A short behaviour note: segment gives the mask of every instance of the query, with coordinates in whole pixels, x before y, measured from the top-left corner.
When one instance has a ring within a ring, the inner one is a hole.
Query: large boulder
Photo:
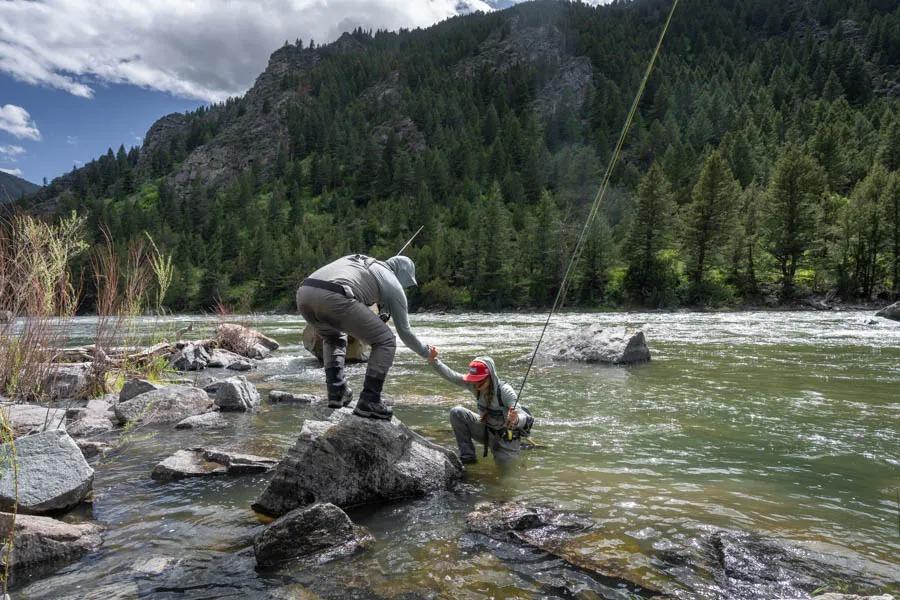
[[[217,328],[216,342],[222,348],[247,358],[260,359],[267,357],[271,352],[277,350],[280,346],[278,342],[254,329],[237,324],[229,323],[222,323]]]
[[[6,552],[0,553],[0,568],[9,567],[14,575],[30,575],[39,568],[59,567],[100,548],[102,526],[92,523],[70,524],[46,517],[1,512],[0,517],[0,537],[5,540],[12,534],[13,546],[8,566],[5,564]]]
[[[878,316],[897,321],[900,321],[900,301],[888,306],[881,310],[876,313],[876,316]]]
[[[348,408],[333,411],[328,421],[306,420],[296,443],[278,465],[270,482],[260,498],[253,506],[256,511],[273,516],[280,516],[296,508],[318,502],[329,502],[342,507],[424,495],[429,492],[453,487],[462,476],[462,466],[455,454],[427,440],[407,427],[396,418],[389,420],[373,420],[354,416]]]
[[[131,378],[125,382],[119,394],[118,402],[125,402],[132,399],[141,394],[159,389],[163,387],[145,379]]]
[[[275,465],[277,461],[270,458],[252,455],[236,453],[213,448],[195,448],[178,451],[155,466],[151,473],[152,480],[168,481],[194,477],[198,477],[214,475],[236,475],[266,472]]]
[[[556,360],[568,360],[593,363],[626,364],[645,362],[650,360],[650,353],[642,330],[632,331],[623,327],[609,328],[597,325],[549,340],[543,345],[542,353]]]
[[[173,385],[141,394],[130,400],[116,404],[114,408],[115,414],[120,423],[139,422],[143,424],[156,423],[174,423],[194,415],[202,414],[209,411],[214,403],[204,390],[192,386],[180,385]]]
[[[211,357],[205,347],[199,344],[189,343],[185,343],[172,354],[169,359],[169,364],[173,369],[181,371],[198,371],[206,368]]]
[[[85,398],[89,391],[89,377],[91,369],[91,363],[61,363],[49,365],[44,374],[41,389],[48,398],[52,400]]]
[[[242,376],[234,376],[218,382],[215,393],[215,404],[223,411],[252,411],[258,409],[260,404],[260,396],[255,386]]]
[[[66,430],[66,410],[27,404],[11,404],[0,407],[0,413],[12,429],[14,438],[40,432],[51,429]]]
[[[69,508],[84,500],[92,489],[93,469],[89,466],[76,443],[64,430],[50,430],[39,434],[19,438],[15,443],[15,458],[18,466],[16,483],[13,468],[4,468],[0,477],[0,510],[10,510],[18,502],[18,513],[39,514]],[[10,465],[13,458],[9,444],[2,444],[0,448],[0,464]]]
[[[322,338],[312,325],[307,325],[304,330],[302,336],[302,341],[304,348],[316,357],[323,364],[323,342]],[[346,352],[345,363],[364,363],[368,361],[370,348],[369,346],[356,339],[348,335],[348,344]]]
[[[269,525],[254,541],[254,551],[258,566],[263,567],[271,567],[289,559],[300,558],[312,559],[319,564],[340,557],[350,555],[374,539],[365,528],[355,526],[343,510],[330,503],[318,503],[311,506],[298,508],[282,516]]]

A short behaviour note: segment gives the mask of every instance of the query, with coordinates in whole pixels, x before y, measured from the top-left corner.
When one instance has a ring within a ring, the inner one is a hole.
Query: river
[[[538,419],[533,434],[539,447],[526,451],[518,469],[501,476],[489,458],[469,468],[460,489],[420,500],[351,510],[352,518],[375,534],[376,545],[352,558],[314,567],[290,566],[266,574],[255,572],[251,541],[263,526],[248,507],[265,485],[267,475],[157,483],[148,476],[155,463],[181,448],[208,445],[279,457],[295,439],[305,418],[325,418],[329,411],[321,406],[273,405],[264,400],[269,389],[322,393],[324,375],[299,342],[304,322],[296,315],[246,317],[246,321],[282,342],[282,348],[249,375],[264,397],[258,414],[228,414],[229,426],[218,431],[184,432],[165,427],[139,429],[122,449],[96,463],[92,518],[107,528],[101,550],[13,593],[13,598],[251,598],[378,597],[505,598],[553,597],[552,586],[508,557],[473,544],[465,534],[464,515],[481,500],[516,500],[545,504],[589,515],[601,525],[587,552],[602,552],[631,569],[655,576],[652,554],[662,548],[685,543],[715,528],[741,529],[769,535],[842,558],[900,591],[900,539],[897,490],[900,486],[900,324],[859,312],[569,313],[553,318],[552,334],[595,323],[644,327],[653,358],[649,364],[623,368],[537,361],[523,399]],[[543,314],[413,314],[413,328],[424,342],[436,345],[447,363],[462,370],[473,356],[488,353],[495,358],[501,377],[517,385],[543,321]],[[446,412],[455,404],[473,405],[472,398],[437,377],[421,359],[402,347],[385,389],[399,419],[441,444],[454,446]],[[192,320],[195,338],[208,334],[214,319],[184,316],[139,321],[140,332],[165,337]],[[156,556],[171,562],[160,575],[144,575],[140,562]],[[86,341],[96,321],[78,318],[72,331],[75,341]],[[348,367],[352,388],[360,390],[364,366]],[[583,597],[628,597],[615,591],[585,589]],[[88,517],[83,510],[67,516],[70,521]]]

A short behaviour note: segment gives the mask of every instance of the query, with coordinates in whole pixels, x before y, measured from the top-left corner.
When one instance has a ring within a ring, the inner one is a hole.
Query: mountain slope
[[[40,186],[13,175],[0,171],[0,203],[7,203],[18,199],[25,195],[33,193],[40,189]]]

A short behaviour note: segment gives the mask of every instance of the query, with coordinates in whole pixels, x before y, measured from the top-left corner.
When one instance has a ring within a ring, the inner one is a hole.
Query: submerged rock
[[[132,399],[118,404],[114,408],[115,414],[120,423],[137,422],[145,424],[152,423],[167,423],[178,422],[188,417],[208,412],[214,403],[207,393],[201,389],[192,386],[180,385],[172,385],[138,395]]]
[[[650,353],[642,330],[631,331],[621,327],[611,329],[596,325],[549,341],[544,345],[542,353],[556,360],[570,360],[584,362],[596,362],[614,364],[630,364],[650,361]]]
[[[886,307],[876,313],[876,316],[884,317],[884,318],[897,321],[900,321],[900,301]]]
[[[178,451],[155,466],[150,477],[155,480],[168,481],[192,477],[197,477],[215,475],[235,475],[265,472],[275,466],[276,460],[270,458],[252,455],[236,453],[217,449],[194,448]]]
[[[374,539],[365,528],[355,526],[343,510],[330,503],[318,503],[313,505],[296,509],[282,516],[269,525],[254,541],[254,551],[259,567],[270,567],[284,561],[296,558],[309,558],[321,563],[354,553]]]
[[[14,575],[27,575],[41,567],[57,567],[73,561],[90,552],[97,550],[102,543],[100,535],[103,529],[100,525],[92,523],[70,524],[46,517],[19,514],[14,516],[10,513],[2,512],[0,516],[0,537],[7,539],[13,534],[13,547],[8,566]],[[7,555],[4,551],[0,556],[0,566],[6,567],[5,560]]]
[[[14,469],[4,468],[0,477],[0,510],[10,510],[18,502],[18,512],[33,514],[39,514],[69,508],[83,501],[91,491],[94,471],[87,463],[81,451],[72,438],[63,430],[52,430],[20,438],[15,442],[15,458],[18,464],[17,483],[14,477]],[[8,443],[0,446],[0,464],[9,465],[12,457]]]
[[[259,408],[260,400],[260,396],[255,386],[242,376],[234,376],[218,382],[215,394],[215,403],[222,411],[252,411]]]
[[[323,342],[322,338],[312,326],[307,325],[304,330],[302,336],[302,341],[304,348],[316,357],[323,364]],[[370,347],[349,335],[345,359],[346,363],[363,363],[368,362]]]
[[[77,440],[76,442],[85,459],[89,459],[99,456],[104,456],[114,448],[109,444],[104,442],[84,440]]]
[[[223,415],[218,410],[189,417],[180,421],[175,425],[175,429],[194,429],[211,428],[224,426],[227,422]]]
[[[14,438],[53,429],[66,430],[66,410],[27,404],[10,404],[0,408],[0,412],[12,430]]]
[[[217,342],[221,348],[235,353],[246,358],[257,359],[263,359],[280,347],[278,342],[254,329],[237,324],[229,323],[222,323],[217,328]]]
[[[463,474],[461,464],[455,454],[423,438],[395,418],[389,421],[366,419],[352,415],[349,409],[334,410],[328,421],[306,420],[296,443],[278,465],[270,482],[260,498],[253,506],[255,511],[274,516],[280,516],[296,508],[318,502],[330,502],[342,507],[423,495],[433,491],[453,487]]]
[[[210,356],[206,349],[201,345],[192,343],[186,343],[170,356],[169,363],[172,368],[181,371],[196,371],[205,369],[209,362]]]
[[[276,390],[269,391],[268,397],[270,402],[275,403],[295,403],[310,404],[320,402],[320,397],[310,394],[297,394],[289,392]]]
[[[125,402],[134,398],[141,394],[159,389],[163,387],[144,379],[131,378],[124,383],[119,395],[119,402]]]

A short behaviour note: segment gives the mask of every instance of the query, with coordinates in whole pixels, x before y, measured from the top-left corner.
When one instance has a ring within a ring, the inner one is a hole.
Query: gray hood
[[[496,374],[496,369],[495,364],[492,358],[488,356],[477,356],[473,360],[482,362],[487,366],[491,379],[494,397],[499,398],[499,380]]]
[[[385,261],[397,278],[403,287],[417,286],[417,282],[415,276],[415,266],[413,261],[409,257],[399,255],[390,258]]]

